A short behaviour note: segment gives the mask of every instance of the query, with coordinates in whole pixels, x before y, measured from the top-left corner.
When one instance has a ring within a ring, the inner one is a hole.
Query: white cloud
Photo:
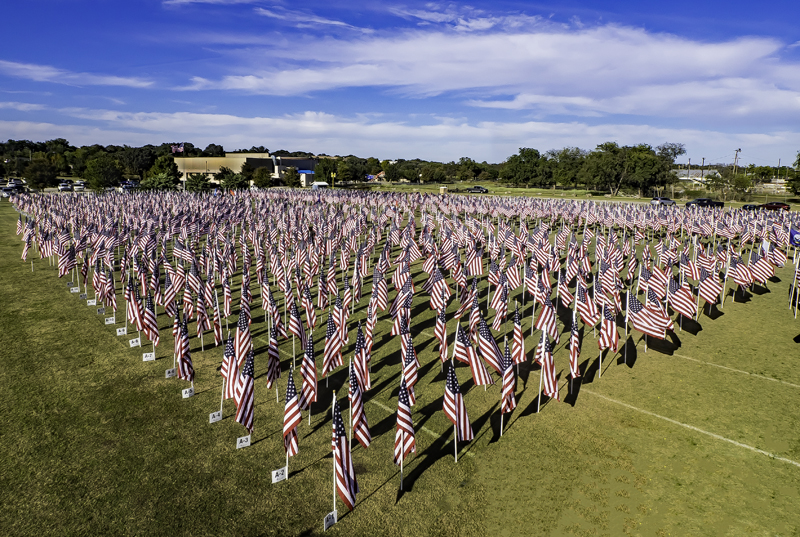
[[[0,102],[0,109],[12,109],[20,111],[36,111],[44,109],[44,105],[32,103],[12,102]]]
[[[275,117],[247,117],[225,114],[178,112],[128,112],[74,108],[59,110],[66,116],[81,120],[81,125],[54,125],[17,122],[0,123],[0,127],[13,138],[15,133],[25,138],[36,138],[38,132],[43,139],[62,136],[77,144],[103,143],[130,144],[155,143],[166,139],[191,141],[197,145],[219,143],[229,149],[263,144],[273,149],[286,148],[332,154],[352,154],[385,158],[421,158],[435,160],[456,160],[462,156],[469,156],[480,161],[500,162],[522,147],[534,147],[542,151],[567,146],[577,146],[590,149],[605,141],[616,141],[621,144],[649,143],[655,145],[668,141],[685,143],[693,160],[729,154],[732,147],[744,147],[749,155],[767,161],[793,156],[799,133],[787,131],[726,133],[712,130],[666,128],[648,125],[610,124],[593,125],[583,122],[557,122],[535,121],[509,122],[471,122],[463,119],[431,118],[425,124],[412,124],[370,116],[344,117],[312,111]]]
[[[123,86],[137,88],[146,88],[152,86],[153,82],[144,79],[132,77],[122,77],[111,75],[100,75],[88,73],[73,72],[46,65],[31,64],[0,60],[0,73],[15,77],[41,82],[49,82],[77,86],[97,85],[106,86]]]
[[[349,87],[381,87],[417,97],[451,93],[470,94],[469,104],[474,106],[517,109],[533,109],[545,114],[566,113],[582,116],[618,114],[721,117],[787,113],[800,119],[800,64],[777,56],[786,45],[772,38],[745,37],[717,43],[703,42],[668,34],[654,34],[641,29],[611,25],[578,29],[542,23],[525,31],[505,28],[483,32],[423,29],[354,38],[306,38],[292,43],[232,52],[233,72],[220,78],[196,77],[183,90],[223,89],[270,95],[293,95]],[[458,26],[459,15],[436,11],[431,14],[412,12],[419,19],[451,20]]]
[[[372,33],[372,29],[357,27],[341,21],[322,17],[309,13],[289,10],[279,7],[268,9],[257,7],[254,11],[259,15],[288,22],[294,23],[299,27],[308,27],[320,25],[337,27],[345,29],[351,29],[360,31],[366,33]]]

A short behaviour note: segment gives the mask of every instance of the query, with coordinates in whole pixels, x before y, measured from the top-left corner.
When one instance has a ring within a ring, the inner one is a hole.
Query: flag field
[[[469,367],[459,363],[455,368],[476,439],[459,443],[458,463],[453,458],[453,425],[441,410],[447,371],[441,369],[435,330],[436,315],[425,292],[417,291],[411,310],[413,343],[420,361],[412,416],[416,433],[416,452],[405,459],[403,490],[399,490],[399,467],[393,464],[396,411],[403,366],[399,338],[388,335],[393,324],[387,311],[378,316],[371,364],[372,386],[363,396],[372,442],[367,450],[352,442],[352,456],[360,490],[353,512],[339,503],[339,522],[327,532],[333,535],[652,535],[793,534],[800,530],[800,328],[786,305],[794,267],[788,262],[767,285],[712,310],[661,341],[650,338],[646,352],[639,332],[630,332],[627,346],[620,326],[620,352],[606,355],[599,376],[597,342],[590,328],[582,328],[581,378],[569,390],[569,310],[558,310],[559,341],[553,353],[561,401],[538,398],[540,368],[530,363],[541,333],[531,333],[531,300],[521,309],[527,361],[519,366],[516,409],[506,416],[500,437],[501,378],[490,369],[495,384],[485,389],[473,385]],[[72,275],[58,279],[58,267],[32,253],[26,262],[19,260],[23,244],[14,232],[18,215],[9,203],[0,202],[0,388],[4,405],[0,429],[0,526],[3,535],[89,535],[112,534],[173,535],[313,535],[322,533],[322,519],[332,508],[331,400],[335,389],[344,422],[348,424],[347,362],[354,355],[356,322],[365,320],[372,276],[365,278],[362,298],[349,322],[350,340],[343,348],[344,367],[337,367],[327,380],[321,374],[327,312],[320,309],[314,334],[319,396],[297,428],[299,453],[289,460],[289,479],[272,485],[270,473],[286,464],[282,435],[286,382],[293,355],[292,338],[280,340],[279,402],[266,385],[269,332],[256,290],[252,306],[255,377],[254,429],[250,448],[235,449],[236,438],[245,434],[232,400],[225,400],[222,421],[209,424],[209,413],[219,410],[223,345],[214,347],[212,332],[206,332],[204,347],[189,329],[196,395],[184,400],[180,391],[189,384],[164,375],[172,365],[172,319],[157,307],[161,340],[154,363],[141,360],[152,346],[128,347],[136,332],[117,337],[114,330],[125,323],[122,301],[114,326],[66,287]],[[447,310],[447,334],[452,348],[459,302],[452,299]],[[415,285],[420,288],[426,279],[421,259],[410,266]],[[297,341],[295,379],[299,391],[303,347]],[[513,339],[512,314],[495,337]],[[241,271],[231,283],[237,304]],[[486,301],[486,278],[479,283],[480,301]],[[227,323],[235,331],[238,307]],[[284,297],[273,287],[281,312]],[[521,288],[509,297],[522,303]]]

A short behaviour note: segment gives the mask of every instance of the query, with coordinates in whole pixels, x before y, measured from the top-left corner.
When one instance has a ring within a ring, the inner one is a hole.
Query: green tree
[[[255,168],[246,161],[242,163],[239,173],[243,176],[249,181],[251,181],[255,172]]]
[[[223,146],[211,143],[203,151],[202,156],[215,157],[225,157],[225,152]]]
[[[314,169],[316,179],[319,181],[323,181],[331,184],[331,174],[336,172],[337,168],[337,159],[331,158],[320,158],[317,162]]]
[[[226,190],[241,190],[249,188],[250,182],[243,174],[233,174],[225,175],[220,182],[221,187]]]
[[[398,182],[401,176],[397,163],[393,163],[387,160],[381,162],[382,169],[385,174],[385,180],[389,182]]]
[[[421,170],[422,176],[421,180],[426,183],[440,183],[446,181],[446,176],[442,166],[438,166],[433,164],[428,164],[423,166]]]
[[[551,150],[546,153],[551,167],[553,178],[556,183],[566,187],[576,187],[580,171],[583,165],[587,152],[577,147],[565,147],[558,150]]]
[[[166,173],[161,173],[156,175],[150,175],[140,183],[140,188],[144,190],[160,191],[175,190],[179,182],[178,180],[170,176]]]
[[[261,167],[256,169],[253,175],[253,183],[255,187],[262,188],[268,188],[272,186],[272,175],[266,167]]]
[[[193,192],[205,192],[210,190],[212,186],[208,175],[204,173],[189,173],[185,185],[186,191]]]
[[[93,191],[101,191],[107,188],[118,186],[122,177],[122,169],[113,157],[104,153],[88,161],[84,175],[88,185]]]
[[[283,179],[286,186],[293,188],[300,187],[300,177],[295,167],[289,167],[285,170]],[[338,172],[337,177],[338,179]]]
[[[176,163],[171,155],[164,155],[157,158],[152,166],[147,172],[147,176],[165,174],[177,181],[180,179],[181,175]]]
[[[37,158],[29,162],[24,171],[24,176],[30,188],[41,189],[48,187],[52,187],[57,185],[57,169],[47,159]]]

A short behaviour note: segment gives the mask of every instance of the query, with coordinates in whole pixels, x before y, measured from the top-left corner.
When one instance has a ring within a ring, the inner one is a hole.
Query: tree
[[[423,166],[421,170],[422,176],[421,180],[426,183],[440,183],[446,181],[446,176],[442,166],[438,166],[433,164],[428,164]]]
[[[300,186],[300,177],[295,167],[289,167],[285,170],[283,179],[286,186],[294,188]],[[344,162],[340,163],[344,165]],[[338,179],[338,173],[337,176]]]
[[[389,182],[394,182],[399,181],[400,177],[400,173],[397,164],[386,160],[381,162],[382,169],[385,174],[385,180]]]
[[[241,166],[240,170],[240,174],[245,177],[248,181],[252,180],[255,170],[247,161],[244,161]]]
[[[146,172],[155,165],[156,157],[156,150],[151,146],[146,146],[139,148],[127,147],[120,153],[120,161],[128,174],[135,175],[144,178]]]
[[[86,170],[83,177],[85,178],[89,187],[95,191],[101,191],[107,188],[118,186],[122,177],[122,169],[114,158],[109,155],[104,153],[88,161],[86,165]]]
[[[223,146],[211,143],[203,151],[202,156],[215,157],[225,157],[225,152]]]
[[[211,189],[211,184],[208,175],[204,173],[189,173],[185,186],[186,191],[193,192],[204,192]]]
[[[178,180],[170,176],[166,173],[161,173],[156,175],[150,175],[140,183],[140,188],[144,190],[163,191],[176,189],[179,182]]]
[[[24,175],[30,188],[41,189],[57,185],[57,169],[47,160],[40,157],[29,162],[24,171]]]
[[[519,186],[526,184],[533,186],[539,186],[544,184],[544,178],[552,174],[544,173],[543,166],[546,166],[546,160],[544,163],[538,150],[529,148],[520,148],[518,154],[510,156],[503,165],[499,174],[499,180]]]
[[[147,172],[147,176],[165,174],[177,181],[180,180],[181,175],[175,162],[171,155],[164,155],[157,158],[152,166]]]
[[[337,166],[337,160],[333,158],[320,158],[316,164],[314,170],[317,180],[331,183],[331,174],[336,172]]]
[[[272,186],[272,175],[266,167],[261,167],[256,169],[253,175],[253,184],[258,188],[268,188]]]
[[[674,164],[677,157],[686,153],[685,145],[681,143],[673,143],[667,142],[656,147],[657,155],[670,163],[670,165]]]
[[[554,181],[559,184],[565,187],[577,187],[579,173],[582,167],[587,154],[586,151],[576,147],[565,147],[558,150],[553,149],[546,153],[550,164]]]
[[[220,182],[221,187],[226,190],[241,190],[249,188],[250,182],[246,177],[241,174],[234,174],[225,175]]]

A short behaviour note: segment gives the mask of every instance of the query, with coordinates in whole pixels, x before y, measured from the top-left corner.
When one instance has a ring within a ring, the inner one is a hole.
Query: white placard
[[[172,378],[176,376],[176,371],[173,367],[173,369],[169,369],[165,370],[165,378],[170,379],[168,378]]]
[[[79,295],[79,299],[81,300],[85,300],[87,299],[87,295],[86,293],[82,293]]]
[[[105,307],[100,307],[102,308],[97,308],[97,314],[100,315],[104,314],[105,312]]]
[[[140,343],[140,338],[138,337],[130,340],[129,341],[129,346],[132,348],[141,346]]]
[[[87,306],[96,306],[96,299],[88,299],[87,302]]]
[[[236,449],[244,448],[250,446],[251,438],[250,434],[246,436],[237,438]]]
[[[335,524],[337,523],[337,511],[335,510],[326,515],[324,519],[324,531],[326,531]]]
[[[116,328],[116,335],[119,336],[123,335],[127,335],[127,327]]]
[[[182,390],[182,395],[184,399],[192,397],[194,394],[194,388],[193,387]]]
[[[143,361],[155,361],[155,353],[153,352],[149,352],[147,353],[143,353]]]
[[[115,324],[116,320],[115,317],[108,317],[106,318],[105,319],[105,325],[111,325]]]
[[[272,483],[274,484],[287,479],[288,471],[288,467],[284,467],[277,470],[272,471]]]
[[[222,413],[221,411],[217,411],[209,414],[209,423],[212,424],[222,420]]]
[[[80,288],[78,287],[72,287],[70,290],[71,293],[76,293],[74,294],[80,293]]]

